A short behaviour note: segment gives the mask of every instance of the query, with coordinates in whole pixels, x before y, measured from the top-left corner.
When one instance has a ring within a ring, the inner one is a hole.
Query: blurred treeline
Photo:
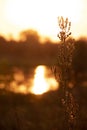
[[[56,58],[58,53],[58,49],[57,47],[59,42],[54,42],[49,39],[44,40],[44,42],[41,42],[39,34],[36,31],[32,30],[26,30],[28,31],[21,32],[20,36],[20,40],[18,41],[13,40],[13,39],[8,41],[3,37],[1,35],[0,40],[0,65],[6,65],[23,66],[38,65],[42,64],[47,65],[52,65],[56,64]],[[81,70],[87,70],[87,41],[84,37],[84,39],[80,39],[75,41],[76,45],[76,51],[74,55],[74,65],[76,69]],[[70,39],[69,40],[70,42]]]
[[[51,44],[54,42],[52,42],[48,39],[46,40],[42,43],[40,39],[40,37],[36,31],[30,30],[29,31],[25,31],[20,34],[20,39],[19,41],[11,40],[7,41],[4,37],[0,37],[0,64],[5,64],[12,65],[21,66],[25,65],[24,66],[44,64],[44,65],[47,64],[53,64],[54,60],[54,59],[56,56],[57,45]]]

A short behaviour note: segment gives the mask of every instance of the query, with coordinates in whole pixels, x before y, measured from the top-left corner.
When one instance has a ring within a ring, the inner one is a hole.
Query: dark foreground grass
[[[9,92],[3,91],[5,90],[0,90],[0,130],[67,130],[67,124],[65,121],[64,116],[64,112],[63,107],[60,100],[61,94],[61,89],[58,91],[46,93],[45,94],[40,96],[36,96],[31,94],[25,95],[20,94],[16,94]],[[80,108],[79,114],[78,123],[76,127],[76,130],[87,130],[87,96],[86,94],[87,88],[84,88],[80,87],[79,90],[78,100]]]

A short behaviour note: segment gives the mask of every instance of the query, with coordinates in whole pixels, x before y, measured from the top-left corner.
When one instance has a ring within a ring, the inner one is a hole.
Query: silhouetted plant
[[[58,35],[59,39],[64,42],[65,42],[66,38],[70,36],[68,35],[71,35],[70,29],[71,25],[71,22],[68,21],[68,19],[67,17],[64,21],[64,19],[61,15],[61,17],[58,17],[58,23],[61,30]]]
[[[62,94],[63,96],[61,100],[62,100],[62,104],[64,105],[65,115],[65,120],[67,124],[66,125],[68,128],[68,130],[72,130],[75,129],[77,118],[78,109],[78,105],[72,93],[72,89],[74,85],[73,83],[69,84],[70,82],[70,77],[72,70],[72,61],[73,53],[75,48],[75,44],[74,40],[69,41],[71,42],[66,41],[68,42],[65,41],[71,34],[70,30],[71,26],[71,22],[68,21],[68,18],[64,19],[61,15],[61,17],[58,17],[58,24],[60,28],[60,32],[58,33],[58,37],[61,41],[60,45],[59,43],[58,46],[57,62],[57,66],[54,67],[54,73],[56,77],[56,78],[60,84],[60,85],[62,88],[62,92],[63,92]]]

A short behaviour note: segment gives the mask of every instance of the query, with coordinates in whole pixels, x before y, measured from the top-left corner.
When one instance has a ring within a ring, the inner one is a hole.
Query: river
[[[59,85],[54,76],[50,68],[50,67],[42,65],[40,65],[38,66],[32,67],[25,73],[23,70],[16,67],[14,67],[12,72],[13,73],[4,75],[0,74],[0,87],[1,89],[5,89],[16,93],[21,93],[25,94],[32,93],[36,95],[39,95],[45,93],[49,91],[54,91],[58,89]]]

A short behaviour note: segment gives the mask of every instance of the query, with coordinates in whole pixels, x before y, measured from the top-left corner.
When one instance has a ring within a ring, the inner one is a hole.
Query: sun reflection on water
[[[53,91],[57,89],[58,89],[59,85],[58,83],[52,74],[51,70],[49,69],[50,68],[43,65],[39,65],[41,66],[37,66],[35,70],[35,68],[33,68],[33,73],[32,71],[27,74],[27,77],[26,75],[23,71],[23,70],[16,68],[13,73],[12,76],[10,75],[6,77],[7,76],[0,76],[0,80],[2,81],[0,84],[0,89],[4,89],[17,93],[27,94],[30,93],[37,95],[40,95],[44,93],[49,91]]]
[[[45,75],[47,70],[45,66],[38,66],[35,71],[34,82],[34,83],[31,89],[31,92],[37,95],[40,94],[42,94],[48,91],[52,90],[56,90],[58,88],[58,84],[56,80],[52,77],[48,78],[50,77],[46,77],[46,75]]]

